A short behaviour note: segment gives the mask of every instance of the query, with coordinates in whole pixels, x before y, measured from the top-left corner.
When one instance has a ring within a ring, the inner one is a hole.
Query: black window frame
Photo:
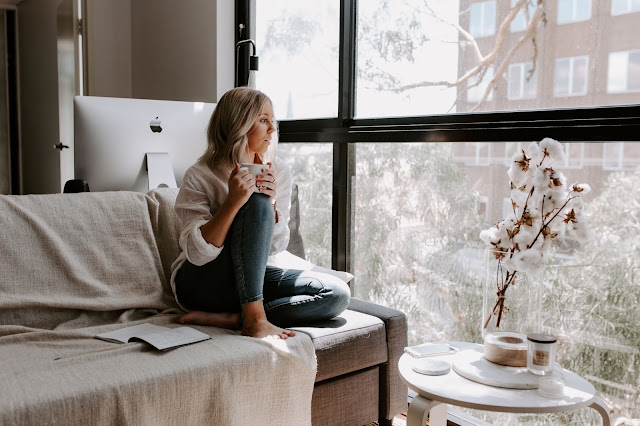
[[[329,119],[311,119],[283,121],[279,123],[279,141],[283,143],[307,143],[328,142],[333,144],[332,268],[352,272],[350,238],[352,210],[351,181],[354,175],[355,155],[355,145],[359,143],[428,142],[499,142],[527,140],[540,140],[545,137],[552,137],[563,142],[619,142],[640,140],[640,104],[539,110],[475,113],[457,113],[442,115],[365,119],[355,119],[355,106],[356,88],[355,75],[357,0],[340,0],[340,32],[338,117]],[[248,27],[247,34],[252,34],[250,22],[255,22],[255,0],[236,0],[236,11],[237,27],[242,24]]]

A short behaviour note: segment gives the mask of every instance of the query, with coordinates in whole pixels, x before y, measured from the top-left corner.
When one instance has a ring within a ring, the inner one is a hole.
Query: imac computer
[[[207,144],[206,130],[215,104],[208,103],[86,96],[76,96],[74,100],[74,146],[75,178],[86,181],[91,192],[102,191],[125,190],[144,192],[160,187],[180,187],[185,171],[205,152]]]

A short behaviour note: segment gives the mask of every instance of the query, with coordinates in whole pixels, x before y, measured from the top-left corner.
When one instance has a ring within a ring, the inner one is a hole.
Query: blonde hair
[[[257,90],[246,87],[239,87],[230,90],[221,97],[214,110],[210,119],[207,131],[208,147],[200,159],[205,162],[212,170],[219,167],[233,167],[236,163],[247,162],[253,162],[254,158],[247,158],[248,140],[247,135],[251,130],[256,122],[266,102],[271,102],[268,96]],[[260,160],[265,161],[261,156]]]

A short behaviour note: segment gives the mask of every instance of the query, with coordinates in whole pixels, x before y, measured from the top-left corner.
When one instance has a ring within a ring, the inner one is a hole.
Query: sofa
[[[407,343],[407,322],[403,312],[353,298],[349,309],[337,318],[309,327],[296,327],[297,337],[284,340],[247,338],[236,331],[192,325],[212,339],[161,353],[142,342],[116,344],[96,339],[94,335],[145,322],[173,328],[180,313],[169,286],[170,266],[179,253],[178,240],[180,226],[173,210],[177,190],[164,188],[145,194],[125,191],[93,193],[0,196],[0,424],[306,424],[339,425],[391,424],[393,417],[407,409],[407,389],[400,380],[396,364]],[[297,227],[299,220],[292,215],[292,251],[300,253],[301,241]]]

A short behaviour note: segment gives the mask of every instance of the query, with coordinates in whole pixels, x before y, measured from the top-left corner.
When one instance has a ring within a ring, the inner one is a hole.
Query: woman
[[[345,283],[330,275],[290,269],[285,270],[268,265],[269,256],[285,250],[289,240],[288,218],[291,193],[291,173],[289,168],[272,158],[277,138],[273,108],[269,97],[256,90],[242,87],[233,89],[223,95],[212,114],[207,131],[208,145],[206,152],[185,174],[175,207],[183,227],[179,241],[182,252],[172,266],[172,285],[177,302],[189,312],[178,319],[178,323],[189,323],[241,330],[243,335],[255,337],[273,336],[284,339],[295,335],[294,331],[280,328],[333,318],[345,310],[349,303],[349,289]],[[261,174],[254,177],[239,163],[256,163],[265,164]]]

